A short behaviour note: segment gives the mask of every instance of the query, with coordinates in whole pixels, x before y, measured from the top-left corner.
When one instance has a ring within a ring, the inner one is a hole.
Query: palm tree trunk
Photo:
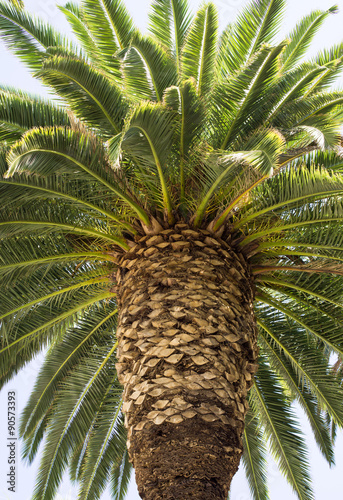
[[[130,458],[135,468],[139,492],[142,498],[151,500],[164,499],[226,499],[232,478],[237,471],[242,451],[242,435],[247,407],[246,394],[251,385],[257,357],[256,329],[252,306],[253,296],[253,283],[246,260],[223,239],[213,237],[205,230],[194,231],[184,224],[177,224],[174,228],[166,230],[155,236],[141,238],[135,247],[121,259],[117,286],[120,311],[118,329],[119,348],[117,368],[120,382],[124,385],[124,403]]]

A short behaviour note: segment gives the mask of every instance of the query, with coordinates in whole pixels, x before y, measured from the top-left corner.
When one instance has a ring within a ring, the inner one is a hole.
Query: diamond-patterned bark
[[[178,224],[174,228],[166,230],[155,236],[141,238],[133,249],[122,257],[117,277],[120,314],[117,334],[119,342],[117,367],[120,381],[124,386],[124,404],[130,456],[136,470],[137,481],[142,498],[152,499],[165,498],[226,498],[231,479],[237,469],[242,451],[242,435],[247,407],[246,396],[257,367],[256,329],[252,306],[253,288],[248,266],[243,256],[222,239],[213,237],[205,230],[194,231],[184,224]]]

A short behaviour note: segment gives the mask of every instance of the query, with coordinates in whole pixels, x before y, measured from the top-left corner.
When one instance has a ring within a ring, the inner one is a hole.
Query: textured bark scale
[[[121,258],[117,279],[118,300],[120,311],[118,327],[118,376],[124,387],[124,403],[130,458],[135,468],[139,493],[143,499],[226,499],[232,477],[237,470],[242,452],[242,436],[247,405],[246,396],[257,367],[256,329],[252,306],[253,298],[253,284],[245,258],[226,241],[212,236],[205,230],[193,231],[185,224],[178,224],[154,237],[142,237],[133,249]]]

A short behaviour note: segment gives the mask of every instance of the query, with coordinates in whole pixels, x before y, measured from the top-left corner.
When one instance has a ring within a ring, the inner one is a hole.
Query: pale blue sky
[[[312,474],[316,500],[338,499],[342,498],[343,484],[343,432],[338,436],[336,450],[336,467],[330,470],[325,461],[322,459],[311,435],[309,425],[305,418],[301,416],[303,430],[308,436],[309,454],[312,466]],[[313,44],[309,54],[314,54],[324,47],[328,47],[343,40],[343,0],[288,0],[288,5],[284,23],[283,35],[287,33],[302,16],[315,9],[326,9],[335,4],[340,5],[340,13],[329,17]],[[38,465],[37,461],[29,468],[20,463],[18,478],[18,493],[14,495],[6,491],[6,479],[7,463],[5,437],[2,433],[0,437],[0,500],[30,500],[33,489],[35,475]],[[18,87],[31,92],[47,94],[45,90],[29,74],[23,65],[5,50],[4,46],[0,42],[0,83]],[[0,429],[5,429],[5,407],[8,390],[16,389],[19,409],[23,408],[30,389],[34,382],[41,360],[37,359],[4,388],[0,395]],[[63,17],[56,7],[56,0],[24,0],[27,9],[39,16],[44,18],[60,30],[67,31],[68,26]],[[269,470],[269,479],[271,500],[292,500],[296,498],[287,484],[277,471],[277,467],[271,460]],[[221,27],[231,20],[242,6],[246,5],[246,0],[214,0],[219,9]],[[127,5],[137,24],[141,29],[145,27],[150,0],[125,0]],[[231,492],[231,500],[252,500],[249,491],[242,467],[233,480]],[[57,500],[77,500],[77,490],[66,480],[60,488]],[[128,500],[138,500],[139,496],[133,483],[128,496]],[[195,9],[202,3],[197,0],[189,0],[190,5]],[[110,495],[106,491],[101,500],[110,500]],[[57,2],[64,5],[64,0]],[[340,81],[343,87],[343,77]]]

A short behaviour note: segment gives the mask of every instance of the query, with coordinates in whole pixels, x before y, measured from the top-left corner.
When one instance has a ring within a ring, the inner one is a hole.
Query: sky
[[[316,500],[338,499],[342,498],[343,484],[343,431],[339,434],[336,445],[336,466],[330,469],[325,461],[321,456],[311,435],[309,424],[297,407],[303,431],[307,437],[313,482]],[[288,0],[286,13],[283,25],[282,36],[286,35],[300,18],[314,9],[327,9],[337,3],[340,8],[340,13],[332,16],[326,21],[307,54],[313,55],[324,47],[328,47],[343,40],[343,0]],[[7,491],[6,483],[7,459],[7,451],[4,432],[0,436],[0,500],[30,500],[34,486],[35,474],[38,467],[38,460],[29,468],[20,463],[17,481],[18,491],[14,494]],[[47,95],[46,89],[30,76],[24,65],[8,52],[0,41],[0,83],[20,88],[27,91]],[[16,390],[18,414],[24,406],[42,361],[41,355],[17,375],[0,393],[0,430],[6,429],[5,411],[8,391]],[[55,0],[24,0],[26,9],[45,20],[61,31],[68,32],[68,25],[60,11],[57,9]],[[270,459],[268,474],[271,500],[294,500],[296,497],[287,483],[278,472],[277,465]],[[221,28],[231,21],[243,6],[248,3],[244,0],[214,0],[219,10]],[[151,0],[124,0],[138,26],[143,30],[146,26],[148,7]],[[251,500],[248,486],[244,476],[243,466],[240,468],[233,481],[231,489],[231,500]],[[56,500],[77,500],[77,489],[66,479],[59,490]],[[126,500],[138,500],[139,497],[133,480]],[[202,3],[197,0],[188,0],[194,10]],[[101,500],[110,500],[110,495],[106,491]],[[343,77],[339,82],[343,87]]]

